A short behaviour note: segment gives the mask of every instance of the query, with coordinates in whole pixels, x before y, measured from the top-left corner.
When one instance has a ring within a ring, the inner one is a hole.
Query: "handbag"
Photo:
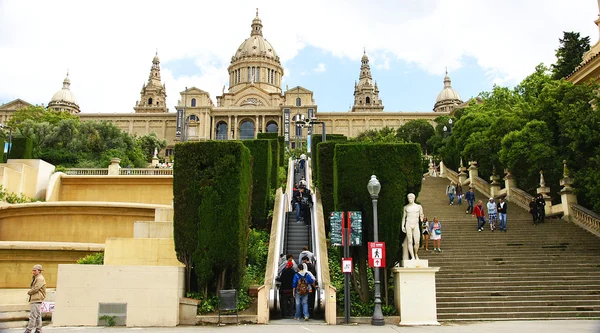
[[[441,235],[441,229],[435,229],[435,234],[437,235]]]

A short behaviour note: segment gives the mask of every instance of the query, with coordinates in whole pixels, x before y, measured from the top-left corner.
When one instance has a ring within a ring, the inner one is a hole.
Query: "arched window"
[[[369,105],[370,103],[370,97],[366,97],[366,104]]]
[[[152,98],[149,98],[148,101],[148,106],[152,106],[153,101]]]
[[[228,135],[228,126],[225,122],[221,122],[217,124],[216,133],[216,140],[227,140],[228,138],[227,133]]]
[[[188,121],[193,121],[198,122],[199,120],[199,118],[195,115],[193,114],[188,117]]]
[[[241,140],[254,139],[255,129],[254,123],[251,121],[247,120],[242,123],[240,127],[240,138]]]
[[[267,133],[278,133],[278,127],[277,123],[273,122],[269,122],[266,127],[266,128]]]
[[[296,99],[296,106],[301,106],[301,99],[302,98],[298,97]]]
[[[196,106],[196,99],[194,98],[192,98],[191,102],[191,106],[194,107]]]

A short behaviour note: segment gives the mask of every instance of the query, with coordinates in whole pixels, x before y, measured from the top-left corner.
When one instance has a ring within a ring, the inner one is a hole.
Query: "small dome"
[[[439,93],[437,97],[436,104],[443,101],[461,101],[460,95],[459,95],[457,91],[453,89],[451,85],[451,81],[447,73],[444,79],[444,86],[443,90]]]
[[[74,94],[71,92],[70,87],[70,80],[67,72],[67,75],[63,82],[63,88],[54,94],[50,102],[64,102],[68,103],[77,104],[77,102]]]

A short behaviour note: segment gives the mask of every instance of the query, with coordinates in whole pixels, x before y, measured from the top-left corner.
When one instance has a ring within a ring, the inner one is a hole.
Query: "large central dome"
[[[262,24],[261,20],[258,16],[258,10],[251,26],[252,28],[250,38],[246,39],[238,48],[231,60],[232,63],[247,57],[263,57],[271,59],[278,63],[280,63],[279,57],[272,46],[267,40],[263,38],[262,29]]]

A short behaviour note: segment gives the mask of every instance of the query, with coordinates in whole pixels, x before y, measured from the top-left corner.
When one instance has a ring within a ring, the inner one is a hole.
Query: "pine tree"
[[[583,55],[586,52],[590,49],[590,37],[580,37],[580,33],[570,32],[563,32],[563,38],[559,40],[560,46],[556,51],[557,62],[552,67],[552,74],[553,79],[560,79],[565,77],[573,72],[577,66],[581,63]]]

